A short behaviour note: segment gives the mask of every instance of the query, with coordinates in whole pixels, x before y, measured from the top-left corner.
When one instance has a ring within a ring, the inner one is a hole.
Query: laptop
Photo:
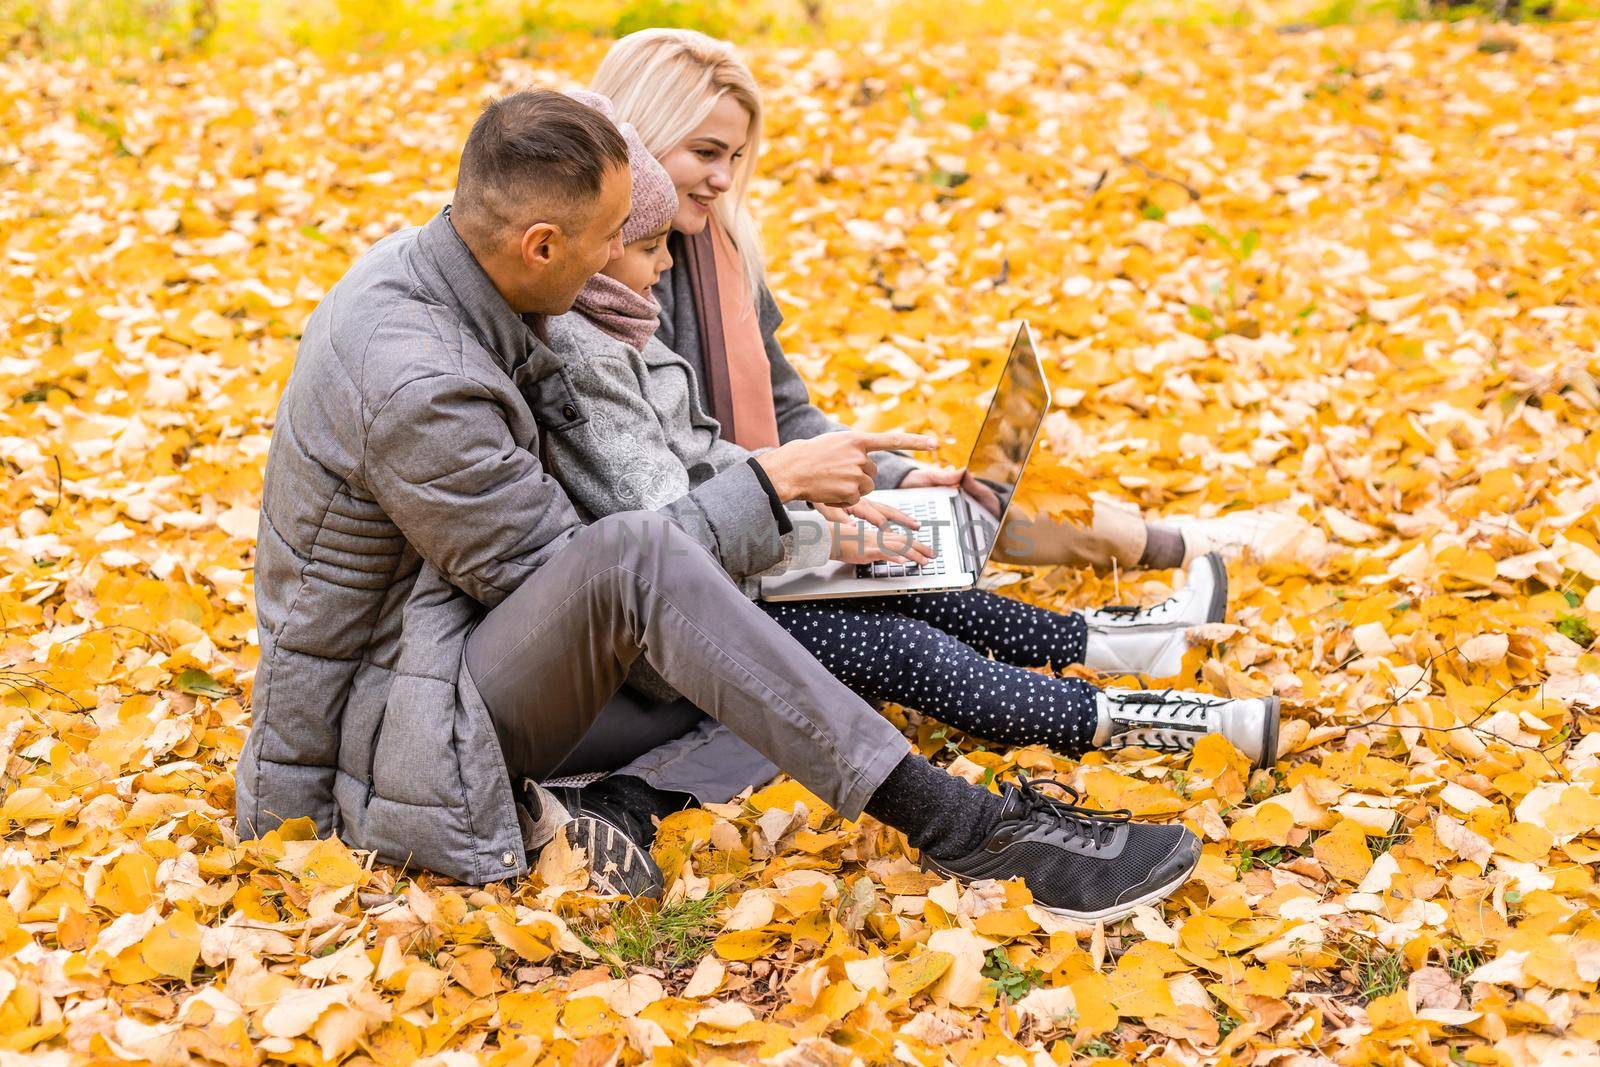
[[[761,580],[761,600],[780,601],[959,590],[975,587],[989,559],[1050,405],[1050,391],[1028,322],[1022,322],[1012,344],[1010,354],[967,463],[961,486],[882,490],[867,494],[867,499],[895,507],[921,523],[914,536],[938,554],[923,565],[898,560],[856,565],[833,561],[819,567],[799,569]],[[870,540],[880,531],[864,523],[860,535]]]

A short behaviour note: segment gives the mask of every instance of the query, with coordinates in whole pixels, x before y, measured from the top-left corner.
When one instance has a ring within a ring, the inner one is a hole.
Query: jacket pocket
[[[570,368],[563,367],[537,381],[529,383],[525,388],[531,411],[541,428],[547,431],[564,431],[589,422],[586,403],[580,398]]]

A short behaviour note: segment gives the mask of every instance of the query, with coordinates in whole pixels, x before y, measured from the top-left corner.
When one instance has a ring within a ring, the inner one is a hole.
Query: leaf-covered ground
[[[14,60],[0,67],[0,743],[5,753],[0,829],[0,1045],[35,1061],[564,1063],[757,1061],[1047,1064],[1100,1055],[1154,1063],[1593,1063],[1600,1024],[1596,859],[1600,857],[1600,480],[1600,312],[1600,30],[1377,25],[1315,32],[1139,27],[949,47],[753,48],[772,132],[757,192],[789,346],[824,406],[863,425],[939,429],[959,460],[1015,318],[1040,330],[1059,400],[1033,488],[1050,507],[1093,489],[1173,515],[1268,509],[1294,517],[1293,536],[1233,565],[1234,615],[1189,656],[1181,683],[1286,699],[1286,754],[1273,771],[1253,771],[1223,742],[1181,759],[1135,753],[1070,761],[1038,749],[997,751],[894,711],[923,748],[973,778],[1012,767],[1060,773],[1099,806],[1187,822],[1207,843],[1196,879],[1168,902],[1109,929],[1076,929],[1033,909],[1022,885],[958,886],[916,873],[897,835],[868,820],[848,826],[783,779],[743,802],[673,817],[658,849],[672,887],[661,911],[611,906],[574,888],[569,856],[549,855],[537,879],[482,889],[404,878],[298,826],[246,844],[233,833],[233,768],[247,725],[255,647],[249,565],[270,422],[306,314],[357,253],[388,231],[424,220],[447,199],[459,143],[484,98],[532,83],[570,85],[591,72],[604,45],[585,40],[487,56],[81,63]],[[1010,592],[1054,605],[1161,596],[1174,576],[1015,571]]]

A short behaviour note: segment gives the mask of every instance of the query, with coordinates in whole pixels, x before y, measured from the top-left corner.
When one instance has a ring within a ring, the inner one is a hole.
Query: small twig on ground
[[[1543,687],[1544,682],[1518,683],[1513,684],[1476,713],[1470,720],[1448,727],[1387,721],[1388,713],[1394,709],[1419,686],[1436,661],[1459,654],[1459,649],[1453,646],[1429,658],[1424,666],[1424,673],[1397,696],[1384,705],[1376,716],[1347,726],[1336,737],[1343,737],[1354,731],[1382,725],[1396,730],[1413,729],[1426,732],[1447,733],[1464,730],[1476,735],[1487,732],[1489,737],[1509,747],[1542,754],[1571,745],[1580,734],[1576,726],[1576,717],[1569,712],[1569,724],[1573,727],[1566,736],[1547,745],[1531,745],[1478,729],[1476,724],[1488,715],[1505,699],[1516,693]],[[1569,780],[1553,760],[1549,764],[1563,782]]]
[[[1119,157],[1124,164],[1136,167],[1142,171],[1146,176],[1154,180],[1163,181],[1176,185],[1184,190],[1192,201],[1199,201],[1202,195],[1196,188],[1182,180],[1155,170],[1134,156],[1124,154]]]

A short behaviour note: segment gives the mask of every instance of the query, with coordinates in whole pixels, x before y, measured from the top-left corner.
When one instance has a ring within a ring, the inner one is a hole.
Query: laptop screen
[[[968,506],[975,543],[969,544],[980,570],[987,562],[1050,404],[1049,390],[1028,324],[1023,322],[1014,340],[1010,354],[969,458],[961,489]]]

